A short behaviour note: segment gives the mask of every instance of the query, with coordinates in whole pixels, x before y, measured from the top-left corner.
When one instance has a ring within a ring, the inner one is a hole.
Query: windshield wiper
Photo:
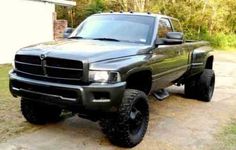
[[[93,40],[97,40],[110,41],[114,41],[119,42],[121,41],[116,39],[110,38],[93,38]]]
[[[67,38],[69,39],[84,39],[84,37],[76,36],[72,36],[72,37]]]

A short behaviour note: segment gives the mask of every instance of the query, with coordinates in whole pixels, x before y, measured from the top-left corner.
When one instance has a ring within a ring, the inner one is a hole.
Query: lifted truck
[[[147,130],[149,118],[149,108],[147,95],[149,95],[174,84],[179,85],[185,85],[185,92],[186,96],[208,102],[211,100],[213,94],[215,81],[215,75],[213,69],[213,61],[214,57],[211,53],[212,49],[208,42],[200,41],[185,41],[181,26],[178,20],[174,18],[162,15],[146,13],[99,13],[89,17],[77,27],[68,39],[44,43],[23,48],[15,54],[14,69],[9,73],[10,79],[10,90],[13,96],[17,96],[21,97],[21,111],[26,120],[34,124],[44,124],[49,121],[56,120],[60,117],[62,110],[68,110],[74,113],[78,113],[80,117],[95,121],[99,121],[102,130],[113,144],[124,147],[132,147],[141,142]]]

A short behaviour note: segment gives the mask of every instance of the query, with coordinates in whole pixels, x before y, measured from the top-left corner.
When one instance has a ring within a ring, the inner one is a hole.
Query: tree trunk
[[[134,4],[136,9],[135,11],[143,12],[145,9],[146,0],[134,0]]]

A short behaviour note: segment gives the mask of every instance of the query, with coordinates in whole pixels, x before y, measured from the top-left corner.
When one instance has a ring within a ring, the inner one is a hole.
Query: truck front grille
[[[39,56],[18,55],[16,55],[15,60],[15,69],[17,74],[21,76],[26,76],[24,77],[30,78],[49,81],[55,82],[65,83],[69,81],[70,83],[70,81],[76,84],[77,82],[82,80],[83,74],[83,63],[80,61],[70,60],[66,59],[62,59],[47,57],[41,60]]]

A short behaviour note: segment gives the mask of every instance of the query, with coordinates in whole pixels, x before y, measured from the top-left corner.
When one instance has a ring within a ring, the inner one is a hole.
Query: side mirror
[[[73,28],[67,28],[64,30],[63,37],[64,38],[68,38],[74,30]]]
[[[164,38],[164,43],[167,44],[171,44],[169,45],[174,44],[182,44],[183,42],[183,33],[181,32],[168,32],[166,38],[165,40]]]
[[[166,36],[166,38],[161,39],[157,39],[156,41],[156,45],[167,45],[182,44],[184,42],[183,37],[183,33],[181,32],[168,32]]]

